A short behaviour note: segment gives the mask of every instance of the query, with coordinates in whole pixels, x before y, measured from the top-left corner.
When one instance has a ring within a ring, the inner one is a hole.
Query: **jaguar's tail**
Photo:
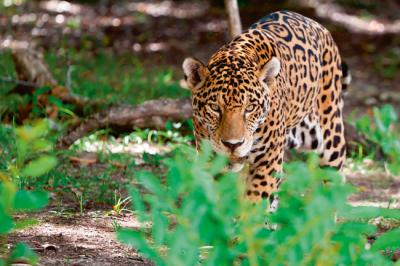
[[[342,89],[343,93],[347,93],[347,89],[349,84],[351,83],[352,77],[350,72],[349,69],[348,65],[344,62],[342,62]]]

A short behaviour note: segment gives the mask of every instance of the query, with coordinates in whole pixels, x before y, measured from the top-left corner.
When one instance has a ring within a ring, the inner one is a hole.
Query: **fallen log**
[[[175,122],[185,120],[192,117],[192,111],[190,99],[163,99],[147,101],[140,105],[136,106],[114,106],[110,108],[93,115],[77,124],[67,132],[67,134],[60,138],[57,144],[58,148],[67,148],[77,140],[102,128],[110,128],[119,131],[131,131],[135,128],[155,128],[159,129],[164,128],[167,121]]]

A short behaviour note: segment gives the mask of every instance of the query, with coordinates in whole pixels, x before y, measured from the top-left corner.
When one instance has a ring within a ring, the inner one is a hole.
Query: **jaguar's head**
[[[247,155],[251,149],[254,142],[254,135],[256,130],[266,119],[270,104],[269,99],[271,89],[280,70],[280,62],[276,57],[272,57],[269,61],[260,67],[253,63],[229,56],[217,59],[212,58],[207,66],[195,58],[186,58],[183,63],[183,69],[185,76],[186,82],[192,93],[193,118],[196,130],[201,130],[203,136],[209,139],[215,151],[226,154],[233,158],[241,158]]]

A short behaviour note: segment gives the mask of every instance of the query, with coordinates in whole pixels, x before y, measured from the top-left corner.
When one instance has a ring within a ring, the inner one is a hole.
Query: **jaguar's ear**
[[[185,77],[186,82],[191,91],[194,91],[200,88],[204,83],[209,72],[206,66],[200,61],[194,58],[188,58],[185,59],[182,65]]]
[[[278,58],[274,57],[272,57],[263,67],[260,72],[260,80],[261,80],[266,83],[277,76],[281,68],[281,64]]]

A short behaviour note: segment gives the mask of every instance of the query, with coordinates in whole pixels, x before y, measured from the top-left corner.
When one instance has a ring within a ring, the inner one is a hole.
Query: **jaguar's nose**
[[[232,151],[232,152],[239,147],[244,143],[244,139],[238,140],[237,139],[225,140],[221,139],[222,144]]]

